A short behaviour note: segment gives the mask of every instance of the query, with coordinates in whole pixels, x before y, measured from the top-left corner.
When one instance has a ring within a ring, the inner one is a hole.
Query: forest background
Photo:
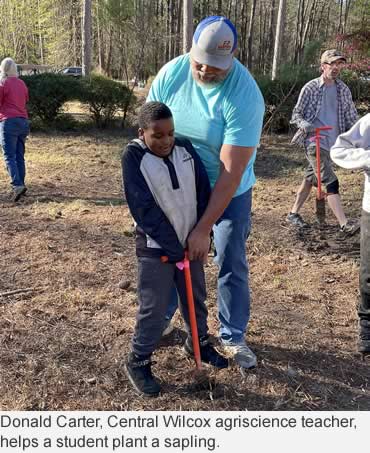
[[[339,48],[347,55],[348,61],[343,77],[350,87],[361,113],[365,112],[369,103],[370,49],[370,0],[364,0],[196,0],[191,2],[183,0],[115,0],[0,0],[1,13],[0,57],[11,56],[19,64],[48,65],[53,72],[67,66],[82,66],[85,16],[88,5],[91,22],[91,65],[94,72],[127,84],[135,80],[148,85],[162,65],[183,52],[184,26],[186,22],[184,3],[191,4],[192,16],[190,28],[194,28],[201,19],[209,15],[218,14],[228,16],[237,25],[239,41],[237,57],[255,76],[264,94],[266,105],[265,130],[287,131],[292,105],[304,83],[319,74],[319,56],[322,51],[329,48]],[[277,58],[277,81],[271,81],[274,58]],[[83,101],[87,96],[70,95]],[[96,121],[96,125],[106,125],[108,121]],[[280,8],[282,20],[277,21]],[[123,109],[126,117],[127,102]],[[36,95],[35,100],[37,104],[41,102]],[[129,96],[129,104],[135,99]]]
[[[164,63],[182,53],[183,21],[183,0],[93,0],[91,4],[92,12],[92,59],[94,68],[110,77],[126,81],[136,75],[142,80],[154,75]],[[1,17],[0,56],[10,55],[19,63],[47,64],[57,68],[65,66],[81,66],[81,54],[83,2],[79,0],[1,0]],[[349,61],[358,69],[361,64],[369,63],[370,0],[285,0],[284,5],[284,25],[281,39],[283,43],[281,61],[292,64],[301,64],[304,60],[304,50],[308,44],[329,48],[339,47],[349,52]],[[267,74],[271,71],[279,0],[193,0],[193,21],[195,26],[203,17],[213,14],[226,15],[237,25],[239,39],[239,60],[255,74]],[[316,54],[308,64],[317,63]],[[135,74],[138,70],[138,60],[140,60],[139,74]]]

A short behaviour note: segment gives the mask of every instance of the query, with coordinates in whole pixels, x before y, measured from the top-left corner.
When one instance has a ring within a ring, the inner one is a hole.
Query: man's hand
[[[188,251],[190,260],[199,260],[206,264],[210,245],[210,235],[209,231],[203,230],[198,226],[196,226],[189,235],[187,241]]]
[[[190,260],[201,260],[206,263],[210,242],[210,233],[214,224],[216,223],[230,202],[238,187],[245,169],[254,152],[254,147],[244,147],[224,144],[221,149],[220,156],[220,173],[212,192],[211,197],[205,212],[193,230],[189,235],[187,240]]]
[[[313,131],[314,131],[315,128],[314,128],[313,124],[310,123],[306,121],[303,121],[300,128],[307,134]]]

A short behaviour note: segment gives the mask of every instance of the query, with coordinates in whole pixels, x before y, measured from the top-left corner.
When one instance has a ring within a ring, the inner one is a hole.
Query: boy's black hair
[[[143,129],[147,129],[151,122],[158,120],[172,118],[172,113],[168,106],[163,103],[155,101],[151,101],[144,104],[140,110],[138,118],[139,128]]]

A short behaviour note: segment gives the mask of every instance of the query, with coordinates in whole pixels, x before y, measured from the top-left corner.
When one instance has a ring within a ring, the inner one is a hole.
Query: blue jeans
[[[10,118],[0,122],[0,139],[3,150],[4,158],[8,173],[11,179],[11,184],[14,188],[17,187],[24,186],[25,176],[25,161],[24,157],[25,151],[25,142],[26,138],[29,133],[29,121],[25,118],[17,117],[15,118]]]
[[[218,309],[220,325],[220,336],[223,343],[230,344],[242,341],[245,335],[250,313],[250,300],[248,270],[248,264],[246,256],[246,241],[249,235],[251,227],[251,214],[252,188],[242,195],[234,197],[222,215],[213,228],[216,253],[215,262],[219,267],[218,282]]]
[[[216,248],[215,263],[219,266],[218,283],[218,308],[220,325],[220,336],[223,343],[228,344],[238,343],[244,339],[250,314],[250,299],[248,273],[248,263],[246,257],[246,241],[249,235],[251,227],[251,214],[252,188],[240,196],[234,197],[222,215],[213,227],[215,250]],[[173,297],[166,313],[166,319],[171,319],[177,307],[177,298]]]

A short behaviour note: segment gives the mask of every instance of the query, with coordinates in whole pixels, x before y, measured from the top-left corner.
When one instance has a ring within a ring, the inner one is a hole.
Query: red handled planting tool
[[[324,224],[326,215],[325,208],[325,199],[327,194],[322,191],[321,182],[321,167],[320,144],[320,140],[324,137],[320,135],[320,131],[329,130],[333,128],[330,126],[322,126],[324,127],[319,127],[315,129],[315,135],[314,139],[316,144],[316,161],[317,169],[316,167],[317,179],[317,193],[315,202],[316,214],[317,219],[320,224]]]
[[[202,370],[201,359],[198,332],[194,301],[190,267],[190,262],[188,258],[188,253],[189,252],[185,251],[185,257],[183,261],[176,263],[176,265],[179,269],[184,271],[186,290],[187,302],[188,306],[192,340],[194,356],[197,370]],[[161,259],[162,262],[168,262],[168,256],[162,256]]]

